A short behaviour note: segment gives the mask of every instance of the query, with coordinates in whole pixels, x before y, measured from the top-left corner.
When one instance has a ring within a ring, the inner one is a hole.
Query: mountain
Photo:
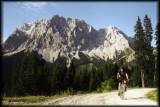
[[[107,60],[107,58],[112,58],[116,55],[116,51],[124,51],[128,49],[133,52],[134,52],[131,45],[133,40],[127,36],[120,30],[116,27],[112,26],[98,30],[94,29],[91,25],[88,24],[83,20],[69,18],[65,18],[61,16],[57,15],[56,15],[51,18],[47,20],[41,19],[43,20],[38,20],[32,23],[26,23],[19,28],[16,29],[9,37],[5,42],[3,45],[3,51],[5,56],[15,54],[24,50],[27,52],[28,51],[36,51],[43,56],[43,57],[46,61],[51,62],[55,61],[58,57],[63,56],[67,58],[68,60],[68,64],[70,64],[71,60],[71,59],[75,58],[76,59],[81,59],[80,54],[83,54],[88,57],[92,59],[92,58],[96,58],[100,59]]]

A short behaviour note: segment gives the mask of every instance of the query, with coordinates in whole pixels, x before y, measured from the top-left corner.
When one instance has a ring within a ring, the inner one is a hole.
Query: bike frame
[[[124,99],[124,96],[126,84],[125,82],[121,82],[123,83],[119,83],[119,87],[118,90],[119,88],[120,98],[123,99]]]

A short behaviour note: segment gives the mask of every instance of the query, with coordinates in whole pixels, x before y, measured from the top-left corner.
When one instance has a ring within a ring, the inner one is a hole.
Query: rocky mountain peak
[[[35,21],[32,23],[27,23],[23,24],[20,28],[16,29],[5,42],[3,45],[4,49],[5,55],[11,55],[11,53],[15,53],[25,49],[26,50],[35,50],[44,57],[45,60],[48,61],[53,62],[60,55],[67,57],[69,59],[74,57],[79,58],[78,53],[80,52],[85,54],[91,57],[98,56],[99,58],[106,59],[114,56],[116,50],[123,50],[126,48],[130,48],[128,41],[125,34],[116,27],[114,26],[110,26],[106,28],[98,30],[98,31],[94,29],[91,25],[88,24],[83,20],[69,18],[65,18],[62,16],[56,15],[51,18],[47,20],[44,19]]]

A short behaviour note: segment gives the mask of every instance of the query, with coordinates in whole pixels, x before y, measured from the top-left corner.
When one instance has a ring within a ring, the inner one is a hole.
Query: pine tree
[[[153,37],[152,38],[153,29],[152,31],[152,26],[150,18],[146,15],[145,14],[144,21],[144,25],[143,23],[144,27],[145,38],[147,45],[151,46],[151,42]]]
[[[145,14],[144,21],[144,26],[145,40],[144,38],[145,42],[145,48],[143,49],[145,52],[144,56],[145,58],[145,70],[147,75],[146,76],[146,81],[147,79],[148,86],[152,85],[153,76],[154,66],[154,62],[153,47],[151,45],[152,40],[153,36],[152,38],[153,29],[152,31],[152,26],[150,18],[146,15]]]
[[[159,43],[158,45],[159,41],[159,27],[160,29],[159,22],[156,27],[155,34],[156,46],[157,44],[155,54],[155,61],[154,65],[155,63],[155,68],[154,77],[155,85],[157,85],[158,81],[159,76],[158,78],[159,75],[158,74],[159,69],[158,71],[158,64],[159,66],[158,61],[158,53],[160,48],[159,47]]]
[[[157,48],[158,50],[158,48],[159,44],[158,46],[159,40],[159,31],[160,27],[159,24],[157,24],[155,33],[155,37]]]
[[[142,87],[145,87],[145,83],[144,78],[145,71],[144,68],[145,68],[143,64],[144,64],[144,60],[145,62],[143,55],[144,57],[144,53],[145,53],[143,49],[145,48],[145,36],[141,22],[141,20],[138,15],[138,19],[135,26],[135,39],[134,44],[135,54],[137,66],[138,64],[140,69],[141,75],[141,79]]]

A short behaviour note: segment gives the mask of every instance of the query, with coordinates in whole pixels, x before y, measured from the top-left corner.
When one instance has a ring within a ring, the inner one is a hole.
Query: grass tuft
[[[145,95],[150,99],[156,101],[158,101],[158,91],[156,90],[154,90],[149,92]]]

